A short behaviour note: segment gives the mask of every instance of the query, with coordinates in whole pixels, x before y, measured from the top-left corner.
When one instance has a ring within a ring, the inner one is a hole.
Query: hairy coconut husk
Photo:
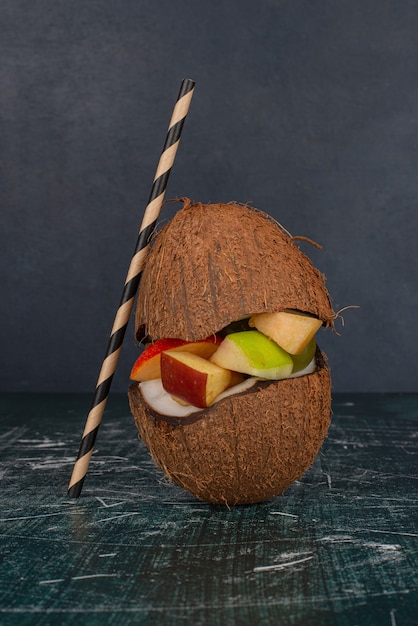
[[[234,203],[226,204],[210,204],[192,203],[185,198],[183,207],[161,231],[155,239],[143,272],[136,313],[136,335],[139,340],[146,338],[178,337],[188,341],[198,340],[217,332],[235,320],[256,313],[295,309],[315,315],[327,325],[332,324],[335,317],[323,275],[315,268],[308,257],[300,251],[288,234],[266,214],[254,209]]]
[[[300,477],[314,461],[329,427],[331,411],[330,377],[325,357],[317,350],[317,369],[313,374],[274,382],[261,382],[249,391],[221,400],[205,410],[187,418],[172,418],[173,424],[154,412],[143,400],[138,383],[129,387],[130,406],[140,435],[153,458],[169,478],[198,498],[211,503],[233,505],[261,502],[280,494],[293,482]]]

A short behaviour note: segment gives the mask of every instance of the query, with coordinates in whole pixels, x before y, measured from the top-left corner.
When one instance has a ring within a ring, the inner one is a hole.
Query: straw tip
[[[83,483],[83,479],[70,486],[67,493],[68,497],[73,498],[79,498],[81,493]]]
[[[188,78],[184,78],[182,81],[182,85],[183,87],[187,87],[189,90],[193,89],[196,83],[193,79]]]

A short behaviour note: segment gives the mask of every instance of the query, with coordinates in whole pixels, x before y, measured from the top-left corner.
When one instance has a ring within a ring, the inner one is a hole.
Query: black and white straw
[[[150,240],[154,231],[164,198],[168,181],[179,143],[184,123],[194,91],[195,82],[189,79],[184,79],[181,84],[180,90],[173,110],[164,145],[157,168],[148,203],[145,210],[136,245],[129,267],[118,310],[117,310],[106,353],[99,375],[93,400],[86,422],[79,450],[68,488],[68,496],[76,498],[80,496],[84,480],[87,473],[97,434],[103,415],[125,334],[131,314],[148,250]]]

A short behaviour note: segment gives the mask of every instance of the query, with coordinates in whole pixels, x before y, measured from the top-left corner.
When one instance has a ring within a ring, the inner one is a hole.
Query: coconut
[[[136,313],[136,335],[139,340],[173,337],[196,341],[219,332],[231,323],[255,313],[293,309],[316,316],[328,327],[335,318],[324,277],[300,250],[290,235],[265,213],[236,203],[203,205],[185,199],[183,207],[155,238],[143,272]],[[176,418],[156,413],[144,400],[138,383],[129,387],[129,402],[139,433],[153,458],[168,477],[198,498],[215,504],[238,505],[264,501],[284,492],[313,463],[329,428],[331,412],[331,381],[325,355],[317,348],[316,369],[312,374],[279,381],[259,381],[249,389],[216,402],[208,408],[183,418]]]

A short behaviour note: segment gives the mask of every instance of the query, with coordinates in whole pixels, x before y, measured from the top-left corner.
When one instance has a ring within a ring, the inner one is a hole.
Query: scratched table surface
[[[0,546],[0,624],[159,625],[264,625],[401,626],[418,624],[417,493],[416,457],[418,426],[418,395],[335,395],[333,405],[334,416],[329,435],[313,467],[283,495],[262,504],[228,508],[201,503],[164,479],[137,437],[125,394],[111,394],[81,497],[77,500],[67,498],[66,490],[91,398],[87,395],[0,394]]]

